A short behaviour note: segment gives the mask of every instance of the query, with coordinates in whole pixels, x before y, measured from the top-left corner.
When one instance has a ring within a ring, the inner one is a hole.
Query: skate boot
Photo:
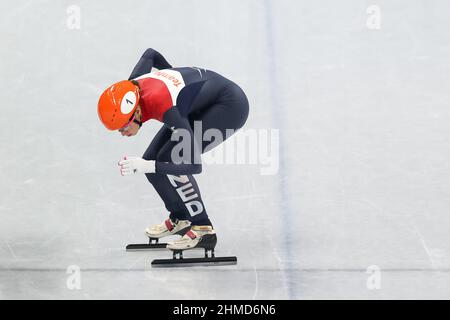
[[[182,220],[174,219],[176,220],[168,219],[163,222],[163,223],[155,225],[148,227],[145,231],[146,235],[151,239],[157,239],[168,236],[177,234],[183,236],[190,228],[191,222],[187,220]]]
[[[186,232],[182,238],[174,241],[168,242],[167,248],[173,251],[178,252],[189,249],[198,248],[203,248],[207,251],[211,251],[213,252],[217,242],[216,234],[212,226],[192,226],[189,231]]]

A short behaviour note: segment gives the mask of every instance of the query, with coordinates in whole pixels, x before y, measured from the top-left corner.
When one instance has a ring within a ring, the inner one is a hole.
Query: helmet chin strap
[[[137,116],[134,116],[133,122],[139,125],[139,128],[143,127],[142,126],[142,121],[139,121],[142,120],[142,112],[140,108],[140,105],[138,105],[138,107],[135,112],[138,114],[136,114]],[[138,118],[137,115],[138,117],[139,115],[140,120],[137,119]]]
[[[134,119],[133,122],[139,125],[139,128],[141,128],[142,124],[142,122],[136,119]]]

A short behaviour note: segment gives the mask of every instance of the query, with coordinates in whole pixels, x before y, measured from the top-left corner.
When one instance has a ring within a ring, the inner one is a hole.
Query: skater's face
[[[130,120],[128,124],[118,130],[121,134],[123,136],[128,136],[128,137],[136,135],[140,128],[138,124],[134,122],[135,119],[139,121],[141,121],[141,111],[140,106],[138,106],[133,116]]]

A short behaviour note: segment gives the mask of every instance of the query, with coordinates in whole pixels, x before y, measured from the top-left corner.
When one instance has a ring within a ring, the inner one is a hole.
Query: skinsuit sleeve
[[[172,67],[167,61],[160,53],[153,49],[149,48],[144,53],[134,68],[128,80],[134,79],[144,74],[150,73],[152,68],[160,69],[167,69]]]

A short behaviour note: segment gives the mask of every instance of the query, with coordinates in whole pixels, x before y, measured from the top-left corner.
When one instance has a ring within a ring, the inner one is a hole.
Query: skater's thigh
[[[199,120],[201,123],[202,133],[200,139],[208,129],[216,130],[216,134],[220,132],[220,139],[210,139],[214,141],[196,141],[201,148],[203,153],[207,152],[218,145],[229,137],[244,125],[248,117],[249,110],[248,101],[245,95],[237,85],[227,87],[226,96],[222,95],[220,99],[200,112],[195,112],[189,116],[189,120],[192,130],[196,130],[194,122]],[[158,144],[158,148],[152,148],[157,150],[156,156],[156,160],[163,161],[172,162],[172,150],[179,142],[170,140],[172,132],[168,127],[164,136],[163,145]]]
[[[200,112],[205,109],[207,109],[211,106],[218,102],[221,97],[226,89],[230,84],[230,81],[221,76],[217,76],[217,77],[210,79],[205,82],[194,100],[190,109],[190,112]]]
[[[236,131],[242,127],[246,121],[248,116],[248,103],[245,98],[241,103],[234,104],[223,102],[215,104],[203,112],[192,117],[190,117],[191,126],[194,126],[194,121],[201,121],[202,135],[204,138],[204,133],[208,130],[210,130],[210,134],[213,136],[212,141],[201,141],[202,149],[202,153],[207,152],[218,145],[232,135]],[[220,139],[215,139],[215,135],[220,132]]]
[[[170,139],[172,132],[170,129],[165,126],[163,126],[158,132],[153,139],[149,146],[144,153],[143,158],[143,159],[148,160],[156,160],[159,152],[167,142],[170,142]]]

